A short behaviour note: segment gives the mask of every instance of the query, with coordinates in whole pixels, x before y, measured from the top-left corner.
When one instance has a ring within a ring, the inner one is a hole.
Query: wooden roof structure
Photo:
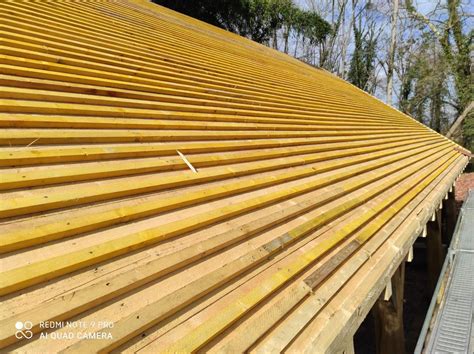
[[[133,351],[138,352],[241,351],[270,352],[293,350],[314,352],[339,350],[355,331],[429,219],[468,161],[456,144],[337,77],[264,46],[142,0],[107,1],[1,1],[0,180],[0,296],[0,348],[39,352]],[[31,323],[32,339],[18,338],[17,323]],[[64,338],[71,330],[66,321],[80,326],[74,338]],[[49,321],[63,324],[63,328],[47,328]]]

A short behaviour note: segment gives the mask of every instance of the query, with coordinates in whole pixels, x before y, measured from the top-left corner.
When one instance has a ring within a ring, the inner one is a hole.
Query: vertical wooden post
[[[428,282],[430,292],[434,291],[444,260],[444,251],[442,243],[442,224],[441,220],[442,214],[441,210],[438,209],[435,213],[436,219],[427,223],[427,236],[426,240],[427,250]]]
[[[380,354],[394,354],[405,353],[405,342],[403,322],[403,309],[404,289],[405,267],[405,261],[403,261],[398,268],[391,279],[392,295],[388,301],[384,301],[384,291],[373,306],[372,313],[374,317],[376,337],[376,352]]]
[[[343,350],[339,352],[336,353],[338,354],[355,354],[354,346],[354,342],[353,339],[350,339],[345,345]]]
[[[458,214],[458,210],[455,198],[454,187],[451,192],[448,193],[448,198],[443,201],[443,218],[444,224],[443,241],[446,245],[450,244],[454,231],[457,220]]]

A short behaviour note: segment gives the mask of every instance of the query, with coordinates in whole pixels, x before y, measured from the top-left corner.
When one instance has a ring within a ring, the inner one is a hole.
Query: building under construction
[[[468,162],[467,152],[446,138],[333,75],[254,42],[143,0],[107,1],[1,1],[0,6],[2,49],[0,53],[0,194],[0,296],[0,349],[23,352],[194,352],[352,352],[354,334],[371,309],[377,312],[378,348],[403,346],[403,272],[416,238],[426,236],[434,283],[441,264],[441,223],[455,225],[451,188]]]

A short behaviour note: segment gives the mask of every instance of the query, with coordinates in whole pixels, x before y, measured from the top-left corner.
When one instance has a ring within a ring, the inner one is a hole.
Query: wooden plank
[[[284,318],[290,312],[300,304],[305,298],[309,296],[320,283],[341,265],[359,246],[352,237],[333,250],[322,259],[318,261],[319,267],[306,277],[282,289],[277,299],[270,304],[265,310],[255,309],[251,316],[247,316],[245,325],[239,324],[236,328],[232,328],[231,332],[216,344],[209,343],[210,348],[202,348],[207,352],[213,353],[220,352],[241,352],[258,351],[267,353],[276,351],[267,348],[262,350],[255,345],[263,335],[269,331]]]
[[[77,71],[63,72],[58,72],[42,70],[43,66],[39,64],[34,65],[35,61],[24,59],[0,55],[0,66],[5,73],[29,77],[34,76],[46,80],[62,80],[68,82],[75,82],[85,84],[95,84],[96,89],[102,87],[99,85],[110,87],[131,88],[142,91],[151,92],[161,92],[164,90],[158,88],[154,85],[135,84],[125,81],[119,81],[97,77],[96,73],[90,73],[91,76],[78,75]],[[182,112],[168,112],[166,118],[173,117],[173,113],[183,119],[190,115],[199,116],[202,121],[210,120],[231,121],[265,122],[303,124],[311,124],[315,121],[341,121],[360,122],[360,116],[343,115],[326,117],[327,112],[316,111],[309,111],[306,118],[291,119],[287,117],[283,117],[279,119],[269,117],[267,118],[246,117],[243,119],[235,116],[213,114],[211,117],[207,114],[198,113],[194,112],[190,113]],[[382,118],[377,120],[364,117],[364,121],[375,124],[380,123],[390,123],[390,120],[386,121]],[[147,115],[143,111],[140,118],[155,118],[151,114]],[[21,66],[9,65],[6,63],[16,64]],[[191,95],[189,91],[185,97]],[[159,110],[155,115],[160,114]],[[410,127],[409,123],[406,127]]]
[[[237,117],[235,121],[260,123],[293,124],[297,126],[306,125],[312,125],[318,122],[315,118],[327,125],[333,125],[339,123],[346,123],[361,126],[375,126],[388,125],[394,128],[402,129],[411,126],[398,124],[388,121],[373,122],[373,121],[364,122],[345,115],[331,119],[317,112],[307,111],[307,119],[302,118],[301,114],[306,113],[304,109],[296,109],[279,108],[277,103],[270,105],[264,101],[257,104],[249,100],[243,102],[246,104],[233,103],[228,101],[220,102],[217,96],[208,95],[212,99],[194,99],[189,91],[170,90],[167,94],[162,94],[133,90],[128,90],[95,85],[63,83],[56,81],[42,79],[26,78],[10,75],[0,75],[0,84],[7,86],[1,93],[0,97],[14,99],[31,99],[48,101],[52,100],[56,101],[84,103],[114,106],[121,106],[154,109],[172,109],[178,105],[202,106],[219,108],[220,107],[231,109],[250,111],[267,112],[280,112],[288,114],[298,114],[297,119],[258,118],[247,117],[245,120]],[[41,74],[37,70],[13,67],[2,65],[5,71],[30,76],[34,73]],[[98,79],[90,79],[94,82]],[[89,94],[92,90],[93,95]],[[278,124],[274,128],[278,128]]]
[[[277,332],[285,337],[271,342],[291,350],[304,342],[315,353],[314,339],[330,352],[352,351],[350,331],[366,309],[354,305],[369,303],[381,280],[386,281],[412,233],[412,221],[423,220],[437,198],[426,202],[426,209],[418,215],[410,214],[401,237],[387,226],[402,223],[401,212],[432,186],[414,187],[418,182],[439,181],[440,186],[449,182],[451,169],[459,172],[465,159],[451,142],[344,81],[263,46],[141,0],[120,0],[112,2],[0,2],[4,40],[0,63],[1,109],[0,154],[2,201],[0,205],[0,252],[5,252],[0,282],[7,300],[1,307],[16,317],[3,315],[1,344],[13,343],[7,351],[61,351],[70,343],[48,340],[16,341],[13,324],[31,315],[37,332],[39,323],[47,318],[97,320],[107,314],[117,322],[115,343],[91,343],[101,348],[117,347],[118,351],[147,350],[146,345],[157,339],[148,349],[162,351],[180,343],[189,349],[227,348],[238,351],[260,348]],[[182,153],[198,173],[183,172],[184,163],[177,160],[176,150]],[[331,319],[331,325],[319,330],[313,324]],[[153,338],[141,338],[143,327]],[[67,350],[87,346],[82,341]]]
[[[82,217],[71,218],[35,227],[34,230],[28,229],[17,230],[13,232],[5,233],[0,241],[0,252],[6,252],[76,234],[115,224],[119,222],[128,221],[161,212],[174,210],[185,205],[189,205],[255,189],[270,185],[275,185],[277,181],[283,182],[322,173],[338,167],[346,167],[348,162],[340,161],[327,162],[319,168],[311,167],[300,169],[278,175],[273,175],[239,182],[197,191],[180,195],[164,200],[152,201],[129,207],[123,207],[91,215],[86,218]],[[270,195],[265,199],[258,199],[261,203],[254,205],[260,207],[266,204],[275,202],[284,198],[299,195],[326,185],[330,182],[334,182],[378,168],[411,156],[418,151],[408,148],[409,152],[383,158],[374,163],[360,166],[354,165],[355,160],[350,160],[352,166],[343,171],[339,171],[329,176],[322,175],[312,181],[290,191]],[[429,155],[424,155],[406,160],[407,163],[414,163],[433,154],[430,148]],[[192,178],[193,174],[187,172],[188,178]],[[362,161],[370,158],[370,156],[364,156]],[[244,206],[243,210],[247,210],[248,206]],[[91,193],[96,193],[94,188]]]
[[[61,147],[38,147],[34,146],[29,148],[0,148],[0,166],[9,166],[30,165],[66,162],[104,160],[108,159],[121,158],[174,155],[176,150],[180,149],[186,154],[240,151],[285,147],[286,148],[309,145],[318,145],[321,152],[333,151],[336,146],[341,149],[362,147],[374,145],[385,142],[393,142],[407,140],[403,134],[398,134],[390,138],[379,139],[370,135],[354,137],[325,137],[315,138],[275,139],[216,142],[194,143],[195,142],[165,143],[117,144],[99,145],[95,146],[87,145],[70,147],[66,145]],[[421,140],[422,136],[412,136]]]
[[[62,64],[55,67],[59,72],[74,73],[73,81],[82,83],[89,84],[95,81],[100,84],[99,79],[116,80],[122,80],[126,82],[133,82],[145,87],[156,87],[156,85],[166,85],[166,82],[154,82],[154,80],[149,80],[141,79],[137,82],[138,78],[129,76],[112,76],[101,71],[86,69],[80,69],[75,66],[67,66]],[[44,67],[43,61],[38,61],[25,59],[21,59],[15,56],[0,55],[0,63],[5,74],[19,74],[25,71],[25,67],[30,65],[38,77],[45,79],[53,79],[58,78],[58,74],[54,75],[53,67],[54,63],[49,64],[47,73],[37,70]],[[347,120],[355,115],[342,112],[334,113],[327,110],[315,110],[315,112],[310,114],[280,113],[273,113],[261,111],[254,111],[248,110],[240,110],[241,114],[248,117],[252,117],[294,119],[300,119],[306,121],[314,120],[313,115],[330,117],[334,120]],[[194,114],[208,114],[232,115],[235,117],[236,110],[213,107],[182,105],[184,104],[163,103],[160,110],[173,111],[181,113],[190,112]],[[147,114],[152,109],[124,108],[120,111],[130,113],[136,113],[140,112],[142,118],[146,117],[151,118],[153,114]],[[369,114],[361,114],[357,116],[373,122],[380,121],[384,122],[384,118],[378,117],[373,117]],[[52,113],[65,113],[68,111],[47,111],[43,109],[43,112]],[[93,77],[85,79],[77,78],[77,74],[81,74],[81,78],[87,75]],[[10,110],[14,110],[15,106],[9,105]],[[385,119],[388,123],[394,120]],[[16,65],[24,67],[22,69],[17,67]],[[408,125],[412,128],[417,128],[417,126],[412,126]],[[15,54],[21,57],[20,53]],[[102,112],[107,112],[104,108]]]
[[[143,52],[142,54],[141,52],[142,56],[141,58],[143,58]],[[172,46],[171,48],[167,48],[169,49],[173,49]],[[77,28],[76,26],[76,30],[77,32]],[[180,53],[175,53],[178,54]],[[122,48],[124,47],[120,47]],[[123,50],[124,49],[122,49],[122,50]],[[270,88],[271,88],[271,87],[270,86]]]
[[[285,190],[253,199],[174,222],[152,229],[129,235],[88,248],[18,268],[0,274],[0,294],[6,294],[46,280],[101,261],[160,241],[224,219],[237,214],[263,205],[262,201],[282,198],[287,200],[289,192]],[[340,213],[350,206],[342,208],[336,208],[331,212],[314,221],[318,224],[333,217],[332,213]],[[301,231],[294,231],[298,234],[309,232],[305,228],[314,228],[314,224],[308,223]],[[391,181],[398,181],[414,172],[409,170]],[[355,206],[362,201],[353,199],[348,205]],[[391,182],[385,182],[380,189],[389,187]],[[377,191],[371,191],[368,195],[375,195]]]
[[[57,183],[80,181],[153,172],[181,170],[187,168],[182,159],[176,158],[149,159],[118,162],[114,161],[101,163],[68,165],[53,167],[49,166],[44,169],[29,169],[25,171],[21,169],[3,170],[0,185],[0,190],[12,189],[35,186],[44,186]],[[192,164],[199,168],[213,166],[220,166],[228,164],[272,159],[321,152],[321,146],[314,147],[288,148],[278,148],[270,151],[260,150],[256,152],[219,154],[189,157]],[[363,149],[359,148],[338,152],[333,156],[345,157],[402,146],[425,141],[427,144],[433,140],[418,139],[416,140],[407,140],[395,143],[383,143]],[[176,143],[176,150],[168,150],[175,155],[181,148]],[[323,158],[330,158],[331,153],[325,153]]]
[[[212,106],[212,101],[196,102],[192,104],[183,99],[180,103],[167,102],[161,100],[157,101],[123,98],[119,98],[107,96],[80,94],[43,90],[36,90],[24,88],[5,87],[0,92],[0,99],[31,100],[45,102],[86,104],[93,106],[120,107],[125,107],[128,109],[143,109],[147,110],[197,112],[211,114],[238,115],[264,117],[295,118],[302,118],[307,120],[311,116],[295,113],[288,113],[268,112],[260,110],[250,110],[246,104],[246,109],[238,108],[233,109],[224,107]],[[426,132],[426,130],[421,127],[411,127],[411,129]],[[344,117],[344,114],[340,114],[339,117]]]
[[[180,268],[183,275],[184,267],[186,273],[193,272],[192,267],[185,267],[190,262],[194,263],[198,260],[209,255],[222,253],[222,248],[244,243],[253,248],[254,234],[258,237],[264,232],[268,234],[267,238],[271,239],[274,225],[279,224],[283,230],[289,229],[286,225],[297,225],[300,220],[293,220],[301,214],[314,209],[314,203],[321,199],[320,193],[315,192],[304,198],[297,198],[298,204],[288,203],[273,206],[266,211],[260,210],[256,219],[255,214],[244,215],[224,225],[217,225],[211,228],[192,234],[192,237],[200,238],[206,234],[212,234],[212,238],[204,238],[198,245],[194,242],[182,244],[178,241],[177,246],[171,249],[172,256],[154,254],[152,262],[146,261],[138,262],[137,269],[130,269],[130,262],[135,262],[139,254],[127,258],[129,262],[123,261],[113,262],[117,266],[110,268],[111,264],[99,267],[103,274],[111,273],[111,269],[116,269],[118,274],[112,274],[103,278],[102,286],[88,284],[87,275],[79,277],[83,280],[66,281],[63,290],[58,293],[46,289],[44,296],[34,300],[33,294],[28,291],[28,298],[42,304],[36,311],[32,305],[29,311],[22,311],[20,306],[16,317],[10,318],[14,330],[14,323],[18,320],[17,316],[28,318],[35,324],[35,318],[39,320],[63,314],[64,320],[73,316],[75,307],[79,304],[84,304],[81,299],[85,296],[91,301],[85,306],[89,309],[95,304],[99,304],[104,301],[99,296],[107,296],[111,293],[118,295],[123,293],[116,291],[120,288],[122,292],[131,292],[138,287],[143,287],[142,280],[148,276],[157,273],[160,278],[161,269],[174,269],[174,275]],[[304,243],[319,236],[322,232],[349,218],[354,212],[350,211],[345,215],[301,240]],[[127,279],[126,287],[122,288],[116,286],[123,279]],[[11,328],[7,322],[1,322],[1,328]],[[87,289],[78,289],[77,284],[86,284]],[[151,284],[156,283],[153,276],[148,278]],[[270,262],[275,262],[282,256],[278,255]],[[14,333],[12,329],[9,334],[14,341]],[[290,247],[297,250],[299,246],[295,244]],[[130,277],[131,273],[136,273],[137,277]],[[3,308],[8,308],[8,304],[4,303]],[[124,262],[129,266],[123,267]],[[99,276],[94,272],[94,277]],[[202,272],[196,273],[202,276]],[[2,332],[6,335],[6,331]]]
[[[457,172],[459,167],[465,165],[465,159],[457,159],[457,165],[446,171],[448,175],[442,178],[435,188],[423,191],[423,204],[415,203],[416,207],[411,213],[400,218],[400,226],[386,245],[382,246],[381,251],[369,259],[368,264],[360,271],[358,276],[351,279],[332,301],[331,306],[327,306],[305,329],[287,349],[292,350],[311,352],[335,351],[341,349],[341,345],[347,337],[352,337],[359,326],[380,294],[398,265],[403,259],[419,234],[420,224],[428,220],[430,215],[428,211],[429,207],[439,195],[440,191],[446,187],[446,181],[452,179]],[[330,317],[334,326],[327,326],[327,321]]]
[[[115,277],[112,282],[108,279],[85,288],[77,290],[66,298],[62,296],[43,304],[41,308],[23,313],[18,316],[28,318],[34,325],[31,331],[38,332],[39,323],[47,318],[52,321],[57,320],[64,320],[71,317],[87,308],[103,303],[112,298],[140,287],[146,283],[182,268],[205,256],[215,253],[241,240],[263,231],[274,225],[296,217],[315,208],[318,204],[322,204],[321,197],[317,200],[313,197],[289,208],[266,215],[261,218],[238,226],[226,232],[220,233],[200,243],[198,248],[194,245],[177,250],[169,255],[161,257],[154,261],[148,262],[128,272]],[[7,320],[0,322],[0,327],[7,329],[11,327],[11,331],[3,331],[0,335],[0,346],[5,346],[12,343],[16,340],[14,334],[14,325],[19,318],[16,316]],[[323,201],[328,199],[322,197]]]
[[[270,171],[288,167],[294,167],[326,160],[325,156],[338,154],[330,153],[294,157],[285,159],[283,164],[277,160],[252,163],[251,165],[226,167],[215,170],[206,171],[196,174],[189,172],[182,172],[167,177],[153,176],[142,177],[131,184],[129,179],[121,179],[104,182],[101,189],[97,190],[98,184],[94,183],[72,190],[67,186],[48,191],[47,189],[40,189],[33,194],[28,192],[26,196],[20,194],[12,197],[4,196],[4,200],[0,207],[0,218],[13,216],[60,208],[87,203],[94,201],[105,200],[148,192],[185,186],[226,179],[234,177],[254,174],[259,172]],[[209,191],[210,194],[228,195],[230,190],[237,190],[241,192],[250,188],[255,188],[255,184],[267,185],[275,182],[279,179],[283,181],[314,175],[334,169],[386,156],[394,156],[399,159],[412,155],[416,152],[422,152],[431,148],[444,149],[445,144],[439,143],[434,145],[429,145],[413,151],[414,146],[408,146],[401,148],[367,154],[354,158],[351,162],[335,160],[329,161],[320,169],[304,168],[275,177],[270,177],[242,182],[234,186],[230,185],[213,191]],[[394,153],[408,151],[407,155],[394,155]],[[188,205],[181,202],[181,206]],[[342,151],[343,155],[348,153]],[[188,200],[185,196],[183,199]]]
[[[371,133],[378,137],[390,137],[397,130],[383,129],[371,131],[363,130],[344,132],[336,130],[307,132],[303,131],[293,132],[294,131],[280,132],[232,131],[222,131],[218,132],[210,131],[178,130],[126,130],[84,129],[37,129],[33,132],[27,130],[11,128],[0,130],[0,145],[29,145],[33,140],[37,139],[36,145],[53,144],[102,143],[129,142],[169,142],[183,141],[247,139],[259,139],[292,138],[338,136],[354,136]],[[18,107],[21,101],[15,101],[15,106]],[[54,109],[56,109],[63,104],[56,104]],[[10,111],[9,107],[4,107],[6,111]],[[71,105],[76,110],[78,106]],[[417,132],[406,135],[413,135]]]
[[[243,312],[251,308],[256,301],[260,301],[262,296],[277,287],[283,279],[288,279],[288,273],[295,271],[290,267],[283,269],[273,277],[263,282],[261,287],[252,290],[247,295],[223,312],[199,327],[187,336],[176,343],[166,350],[174,351],[185,350],[197,350],[218,332],[225,328]],[[441,173],[444,169],[438,169],[436,173],[427,173],[423,174],[419,184],[411,192],[399,194],[395,192],[392,197],[385,200],[385,202],[378,205],[376,210],[383,210],[388,205],[402,196],[403,202],[408,202],[428,184],[432,182],[437,175]],[[335,234],[333,238],[330,242],[331,246],[345,237],[348,233],[357,229],[368,219],[372,217],[370,212],[351,222],[350,226],[343,229],[341,233]],[[305,257],[299,262],[304,262],[319,257],[325,248],[322,244],[320,248],[316,249]],[[299,269],[298,262],[293,265]],[[364,238],[371,237],[368,233]]]
[[[291,343],[324,306],[331,306],[326,304],[337,292],[360,268],[367,260],[372,259],[375,253],[383,243],[390,239],[393,233],[405,220],[414,206],[426,197],[427,191],[425,190],[416,197],[415,200],[409,203],[410,209],[403,209],[401,214],[394,218],[371,238],[362,246],[363,251],[359,252],[343,265],[338,273],[332,276],[330,280],[325,284],[314,290],[308,298],[298,308],[288,315],[282,321],[276,320],[272,323],[277,323],[276,327],[266,333],[252,348],[252,352],[264,353],[273,352],[281,352]],[[256,327],[256,323],[251,323],[245,328],[238,328],[232,332],[241,331],[240,339],[245,342],[247,336],[250,328],[252,328],[252,335]],[[436,179],[436,183],[440,183],[447,173],[446,172]],[[364,232],[364,228],[355,233],[355,239],[360,234]],[[378,203],[378,199],[373,199],[372,204]],[[383,216],[379,216],[372,222],[377,223],[377,219]],[[264,321],[265,316],[262,316],[261,321]]]
[[[171,46],[168,46],[167,49],[168,50],[172,51],[173,55],[179,56],[183,53],[174,50],[173,45],[175,43],[171,43]],[[88,26],[84,28],[90,28],[91,24],[94,28],[96,24],[93,21],[92,23],[88,23]],[[201,59],[202,58],[197,57],[192,59],[201,63]],[[212,63],[219,66],[222,61],[222,58],[221,60]],[[141,36],[144,32],[137,32],[136,34],[137,36]],[[190,37],[194,37],[195,35],[193,32],[189,32]],[[261,66],[259,71],[254,71],[255,74],[259,75],[261,70]],[[195,62],[189,62],[189,66],[194,66]],[[130,25],[126,22],[121,23],[127,27]],[[103,29],[101,27],[97,28],[96,26],[96,30],[102,31]],[[82,21],[83,19],[79,17],[76,21]],[[152,43],[148,42],[148,45],[152,45],[156,43]],[[98,21],[103,20],[99,16]],[[151,18],[147,19],[152,21],[155,19]],[[129,30],[134,30],[133,27],[130,27]],[[217,51],[216,53],[221,54],[221,51]],[[202,63],[204,65],[207,63],[203,62]],[[116,9],[120,11],[120,8]],[[67,20],[70,17],[66,17]],[[225,69],[229,70],[229,67]],[[166,31],[164,28],[161,29]],[[115,36],[116,40],[118,39]],[[77,26],[76,29],[77,31]],[[165,37],[164,35],[163,38]],[[254,63],[249,63],[252,64]]]
[[[247,130],[296,131],[304,129],[309,131],[314,130],[328,130],[332,129],[349,130],[360,128],[370,129],[371,128],[377,129],[383,127],[399,130],[402,132],[407,128],[398,126],[394,124],[375,124],[345,121],[326,121],[322,120],[309,122],[305,124],[301,121],[293,122],[289,120],[275,120],[265,119],[261,121],[257,119],[255,123],[252,118],[247,118],[235,119],[234,122],[227,121],[221,122],[215,122],[209,119],[201,121],[196,120],[172,119],[150,119],[132,118],[76,116],[63,116],[31,114],[6,114],[0,113],[0,126],[10,128],[30,128],[34,127],[39,128],[86,128],[95,129],[99,128],[118,129],[143,129],[198,130]],[[420,131],[420,136],[423,136],[425,132]]]
[[[247,294],[201,326],[166,350],[171,352],[178,351],[191,351],[199,348],[254,306],[270,293],[281,287],[286,281],[343,239],[373,217],[373,213],[383,210],[394,201],[404,194],[403,201],[408,202],[427,185],[433,181],[453,161],[447,160],[436,172],[428,171],[417,177],[420,182],[416,188],[408,194],[402,193],[394,193],[391,198],[387,198],[384,203],[379,204],[377,209],[363,215],[343,228],[330,239],[326,240],[290,265],[273,274],[270,278],[264,280],[260,286],[251,290]],[[160,321],[163,317],[168,315],[165,303],[172,301],[170,308],[177,309],[176,298],[152,304],[145,307],[138,318],[135,314],[131,315],[115,325],[112,331],[113,340],[100,340],[93,343],[82,341],[68,348],[67,351],[75,351],[87,348],[89,350],[111,350],[146,328]],[[261,250],[252,251],[252,255],[255,259],[264,258],[270,253],[279,248],[290,240],[302,236],[326,222],[327,218],[334,218],[342,212],[362,203],[371,197],[379,193],[375,188],[367,192],[367,196],[358,200],[352,199],[318,218],[311,220],[283,236],[277,242],[273,242]],[[382,185],[381,190],[386,189],[410,175],[405,173],[400,177]],[[207,281],[214,282],[213,277],[207,276],[206,279],[198,279],[195,287],[199,287]],[[228,272],[232,267],[230,265],[215,272]],[[192,296],[191,288],[187,287],[185,293],[187,297]],[[259,258],[257,252],[264,252]],[[240,262],[245,262],[243,258]],[[210,284],[206,288],[211,288]]]

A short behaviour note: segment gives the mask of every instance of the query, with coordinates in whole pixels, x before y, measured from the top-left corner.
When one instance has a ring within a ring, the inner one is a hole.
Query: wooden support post
[[[434,291],[443,263],[444,259],[444,251],[442,243],[442,218],[443,213],[440,209],[435,212],[436,216],[435,221],[429,221],[427,224],[427,236],[426,240],[427,248],[427,255],[428,277],[428,285],[431,292]]]
[[[443,243],[449,245],[451,241],[454,231],[458,215],[458,210],[455,199],[454,187],[448,194],[447,199],[443,201],[443,219],[444,223],[443,234]]]
[[[337,354],[355,354],[354,343],[353,339],[351,338],[347,343],[344,348],[344,350],[338,352]]]
[[[405,343],[403,321],[404,277],[405,279],[405,262],[403,261],[395,272],[391,280],[392,291],[392,295],[388,301],[384,301],[384,291],[380,296],[372,309],[372,313],[374,318],[376,337],[376,350],[378,354],[397,354],[405,352]]]

